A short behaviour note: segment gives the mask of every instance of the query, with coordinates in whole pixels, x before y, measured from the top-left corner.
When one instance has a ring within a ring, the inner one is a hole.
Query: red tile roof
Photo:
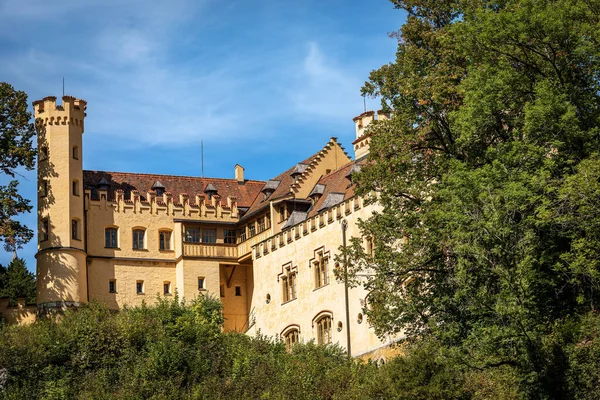
[[[238,207],[250,207],[259,194],[265,183],[264,181],[246,180],[244,184],[240,184],[234,179],[208,178],[153,174],[94,171],[83,170],[84,185],[95,188],[99,181],[104,178],[110,183],[109,198],[114,198],[114,190],[121,189],[127,193],[133,190],[138,190],[142,199],[146,198],[147,192],[151,190],[153,184],[158,180],[164,185],[166,192],[172,193],[174,202],[179,202],[179,194],[186,193],[190,196],[190,201],[195,202],[194,198],[195,194],[205,195],[204,190],[209,183],[217,189],[224,205],[228,196],[237,197]]]
[[[344,201],[354,196],[354,185],[350,185],[350,181],[346,176],[350,170],[356,163],[356,161],[352,161],[333,171],[329,174],[324,176],[319,180],[318,184],[326,185],[323,194],[310,210],[308,217],[309,218],[317,214],[322,205],[325,201],[330,193],[344,193]]]
[[[246,214],[248,216],[265,206],[268,206],[270,201],[283,197],[291,193],[290,187],[295,180],[290,176],[297,165],[296,163],[295,165],[271,180],[281,181],[276,190],[265,200],[262,194],[257,197]],[[319,155],[320,151],[319,151],[298,164],[305,164],[308,165],[314,161]]]

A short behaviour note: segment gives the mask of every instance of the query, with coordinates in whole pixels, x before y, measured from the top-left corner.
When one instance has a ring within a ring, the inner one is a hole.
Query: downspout
[[[347,263],[346,242],[347,221],[344,219],[342,222],[342,237],[344,256],[343,254],[344,272],[344,278],[345,300],[346,326],[347,340],[347,350],[348,358],[351,358],[352,354],[351,349],[351,343],[350,322],[349,305],[348,282],[348,267]]]

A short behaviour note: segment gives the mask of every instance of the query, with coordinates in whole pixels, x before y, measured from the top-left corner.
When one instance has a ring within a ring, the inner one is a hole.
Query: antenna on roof
[[[364,112],[368,111],[367,110],[366,105],[366,98],[363,94],[363,98]]]
[[[202,174],[202,178],[204,178],[204,155],[203,144],[203,140],[201,140],[201,164]]]

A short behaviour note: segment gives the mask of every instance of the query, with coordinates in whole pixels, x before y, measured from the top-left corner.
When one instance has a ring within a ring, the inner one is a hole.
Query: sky
[[[88,101],[83,147],[83,169],[201,176],[201,142],[204,146],[204,175],[210,177],[233,178],[235,163],[244,166],[246,179],[267,180],[321,149],[331,137],[336,137],[351,155],[355,132],[352,118],[364,111],[360,89],[371,71],[394,60],[397,42],[387,35],[399,29],[407,16],[386,0],[219,0],[59,0],[0,0],[0,79],[27,93],[29,102],[48,96],[61,97],[64,77],[66,94]],[[20,171],[20,193],[36,204],[36,171]],[[35,271],[36,237],[17,254],[26,259],[29,269]],[[36,232],[35,207],[33,212],[19,218]],[[0,264],[6,265],[13,255],[0,249]],[[367,99],[367,109],[379,109],[378,99]],[[0,184],[7,184],[8,177],[0,176]]]

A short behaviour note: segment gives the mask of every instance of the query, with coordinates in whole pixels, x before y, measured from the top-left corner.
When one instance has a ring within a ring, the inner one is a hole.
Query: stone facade
[[[352,160],[334,137],[317,153],[266,182],[245,179],[243,166],[235,165],[233,179],[206,178],[82,170],[82,150],[86,102],[65,95],[61,106],[53,96],[34,102],[40,153],[38,175],[40,201],[38,212],[39,250],[37,254],[38,309],[42,312],[50,308],[74,306],[98,300],[113,309],[154,302],[161,296],[177,295],[188,300],[200,295],[211,294],[221,299],[226,320],[224,329],[279,337],[290,345],[298,341],[333,342],[350,349],[353,356],[385,355],[394,338],[378,339],[362,313],[369,294],[362,288],[350,288],[346,299],[345,285],[335,279],[333,270],[340,267],[333,259],[343,242],[343,237],[360,237],[356,220],[367,217],[379,206],[368,205],[353,193],[352,175],[360,168],[361,160]],[[355,118],[357,128],[356,153],[362,157],[368,153],[369,140],[363,130],[376,116],[372,111]],[[370,239],[364,239],[365,246],[372,246]]]

